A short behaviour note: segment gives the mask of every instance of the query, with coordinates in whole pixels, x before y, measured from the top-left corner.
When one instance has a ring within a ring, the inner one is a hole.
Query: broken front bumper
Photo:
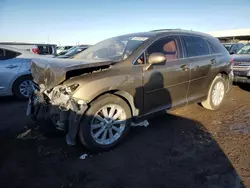
[[[66,140],[69,145],[74,145],[76,140],[76,136],[79,126],[80,121],[86,110],[87,110],[88,106],[84,101],[75,99],[68,95],[64,94],[58,95],[58,92],[56,98],[37,91],[34,91],[30,96],[27,109],[26,115],[31,117],[35,121],[42,126],[45,122],[47,124],[48,122],[52,123],[57,129],[62,130],[67,132]]]

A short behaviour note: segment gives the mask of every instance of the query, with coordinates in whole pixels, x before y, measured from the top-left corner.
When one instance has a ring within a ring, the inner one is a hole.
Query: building
[[[222,42],[242,42],[246,43],[250,42],[250,28],[243,28],[245,29],[240,29],[224,30],[218,31],[206,32],[209,34],[217,38]]]

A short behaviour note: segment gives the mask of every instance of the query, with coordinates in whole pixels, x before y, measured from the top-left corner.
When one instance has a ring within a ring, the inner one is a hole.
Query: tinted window
[[[5,55],[3,54],[5,54],[3,49],[0,49],[0,60],[3,60]]]
[[[13,51],[12,51],[4,49],[0,49],[0,60],[5,60],[14,58],[20,55],[21,54]]]
[[[209,44],[210,50],[212,54],[221,53],[219,51],[212,43],[208,42],[207,43]]]
[[[231,51],[234,51],[238,49],[239,48],[238,44],[234,44],[231,49]]]
[[[8,50],[5,50],[5,59],[9,59],[17,57],[19,55],[21,55],[16,52]]]
[[[53,54],[53,51],[52,46],[48,45],[44,46],[38,46],[38,48],[40,52],[39,54],[45,55],[48,54]]]
[[[177,39],[174,37],[165,37],[161,39],[160,39],[152,44],[147,50],[147,58],[150,54],[155,53],[163,53],[166,57],[167,61],[168,61],[180,58],[179,57],[179,55],[177,45]]]
[[[210,54],[209,49],[207,42],[203,39],[199,37],[187,36],[183,36],[184,43],[186,50],[187,55],[188,57],[192,57],[199,56],[208,55]]]

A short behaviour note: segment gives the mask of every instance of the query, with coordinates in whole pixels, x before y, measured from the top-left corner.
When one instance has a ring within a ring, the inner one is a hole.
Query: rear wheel
[[[80,124],[79,136],[81,141],[83,145],[90,149],[94,151],[103,151],[108,150],[117,145],[128,133],[130,128],[131,118],[131,111],[127,103],[120,97],[109,94],[101,97],[92,103],[90,108],[89,108]]]
[[[215,110],[219,109],[222,104],[223,101],[225,96],[226,90],[226,83],[225,79],[220,76],[216,76],[211,85],[209,91],[208,96],[206,100],[202,102],[201,103],[204,108],[211,110]]]
[[[32,91],[32,85],[34,84],[32,80],[32,76],[30,75],[26,75],[21,77],[20,77],[14,82],[13,87],[13,91],[14,95],[20,99],[28,99],[29,96]]]

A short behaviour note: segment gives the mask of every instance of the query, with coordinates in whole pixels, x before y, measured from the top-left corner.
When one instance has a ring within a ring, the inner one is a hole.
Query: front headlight
[[[71,93],[75,91],[79,86],[79,84],[72,84],[74,85],[67,86],[65,89],[66,92],[70,94]]]

